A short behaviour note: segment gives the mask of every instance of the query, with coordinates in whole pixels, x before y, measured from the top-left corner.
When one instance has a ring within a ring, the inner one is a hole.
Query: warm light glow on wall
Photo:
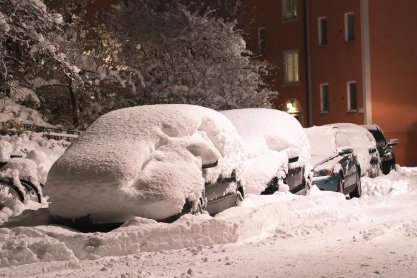
[[[294,103],[294,99],[292,97],[286,104],[287,111],[288,113],[293,114],[299,112]]]

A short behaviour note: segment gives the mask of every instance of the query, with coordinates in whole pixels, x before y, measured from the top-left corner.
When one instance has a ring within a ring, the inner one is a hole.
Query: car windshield
[[[370,130],[370,131],[374,137],[376,141],[377,147],[384,147],[387,143],[385,138],[381,131],[375,130]]]
[[[310,142],[311,150],[311,155],[314,156],[324,157],[324,158],[332,156],[336,154],[335,145],[335,138],[332,131],[328,128],[324,129],[315,127],[307,129],[306,128],[306,132]]]

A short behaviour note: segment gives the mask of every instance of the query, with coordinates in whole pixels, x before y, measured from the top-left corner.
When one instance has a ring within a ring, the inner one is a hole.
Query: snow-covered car
[[[37,166],[32,160],[25,158],[17,157],[13,157],[7,162],[0,162],[0,197],[0,209],[4,207],[3,201],[7,200],[6,196],[10,195],[14,198],[24,203],[29,200],[40,203],[42,202],[42,189],[43,184],[32,182],[32,176],[25,173],[21,174],[23,175],[3,174],[10,169],[19,168],[23,168],[29,169]]]
[[[69,142],[44,139],[41,134],[32,132],[24,132],[20,134],[8,135],[0,137],[0,209],[5,206],[9,199],[15,199],[27,204],[29,200],[34,202],[43,203],[42,190],[43,184],[45,183],[48,172],[53,163],[64,151]]]
[[[369,130],[374,137],[376,141],[376,145],[381,159],[381,169],[384,174],[389,174],[392,169],[395,169],[396,161],[395,155],[394,151],[392,147],[400,142],[398,139],[392,139],[388,141],[385,136],[382,130],[378,125],[374,124],[375,125],[365,125],[364,127]]]
[[[372,134],[365,128],[359,125],[351,123],[334,123],[327,126],[337,127],[343,130],[347,137],[346,139],[349,146],[353,148],[359,162],[362,176],[367,176],[373,178],[379,175],[381,167],[380,166],[381,161],[379,153],[377,149],[377,144]]]
[[[316,126],[304,129],[310,141],[311,149],[311,162],[313,166],[312,172],[313,172],[312,184],[323,190],[335,191],[350,195],[350,197],[361,197],[361,175],[360,164],[352,147],[350,147],[347,139],[349,135],[344,130],[337,127],[327,126]]]
[[[240,202],[244,195],[244,190],[240,180],[240,175],[243,156],[242,143],[237,131],[228,119],[220,113],[208,108],[192,105],[169,104],[140,106],[112,111],[100,117],[73,143],[51,168],[45,188],[50,201],[49,212],[58,220],[78,219],[82,222],[87,219],[90,223],[121,223],[136,216],[163,221],[173,220],[185,213],[195,213],[205,209],[211,214],[215,214]]]
[[[290,193],[304,193],[306,190],[306,180],[309,170],[306,171],[307,164],[310,158],[310,148],[308,139],[301,125],[294,117],[287,113],[279,110],[258,108],[240,109],[221,111],[233,123],[243,140],[245,147],[246,158],[243,170],[246,192],[256,194],[271,194],[284,184],[288,185]]]

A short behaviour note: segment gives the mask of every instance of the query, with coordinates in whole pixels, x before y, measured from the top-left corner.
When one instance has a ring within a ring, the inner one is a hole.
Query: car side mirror
[[[369,154],[372,154],[376,152],[378,150],[376,148],[372,147],[368,149]]]
[[[299,159],[299,158],[300,157],[297,156],[289,158],[288,162],[291,163],[297,162]]]
[[[389,146],[391,146],[399,144],[399,140],[397,139],[391,139],[389,142]]]
[[[345,155],[353,153],[353,149],[350,147],[340,147],[342,148],[338,148],[338,154],[341,155]]]

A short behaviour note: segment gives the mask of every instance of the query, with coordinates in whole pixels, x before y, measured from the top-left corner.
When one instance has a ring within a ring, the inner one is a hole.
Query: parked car
[[[313,166],[313,173],[312,184],[323,190],[335,191],[350,195],[350,197],[361,197],[361,167],[356,154],[353,149],[349,144],[348,138],[349,134],[342,129],[337,127],[327,126],[317,126],[305,129],[311,145],[311,162]]]
[[[348,146],[352,147],[354,152],[357,156],[357,159],[360,165],[361,171],[362,176],[367,176],[373,178],[379,175],[381,171],[380,164],[381,162],[379,152],[377,151],[377,147],[376,142],[372,134],[365,128],[359,125],[350,123],[333,123],[326,126],[337,127],[341,129],[347,134]]]
[[[211,214],[215,214],[240,202],[245,194],[240,178],[243,153],[241,140],[236,130],[229,120],[219,112],[201,106],[168,104],[132,107],[113,111],[100,117],[79,137],[53,165],[49,173],[44,192],[49,196],[50,204],[49,209],[55,220],[65,224],[77,223],[81,226],[104,223],[121,223],[135,216],[154,219],[160,221],[172,221],[185,213],[195,213],[206,210]]]
[[[260,194],[271,194],[277,190],[282,182],[288,186],[290,192],[300,194],[305,193],[308,173],[306,169],[310,156],[310,146],[306,135],[300,123],[291,115],[282,111],[271,109],[254,108],[252,109],[240,109],[224,111],[222,113],[233,123],[243,140],[245,147],[246,158],[243,170],[246,191],[249,193]]]
[[[364,125],[365,128],[371,132],[374,137],[376,141],[377,148],[381,158],[381,167],[383,174],[389,174],[392,169],[395,169],[396,161],[395,155],[394,151],[392,147],[400,142],[398,139],[392,139],[388,141],[384,135],[383,131],[378,125],[374,124],[375,125]]]
[[[22,202],[26,202],[29,200],[35,202],[42,203],[42,189],[43,184],[37,182],[33,182],[33,176],[30,175],[34,174],[27,170],[36,168],[36,163],[33,161],[24,157],[18,156],[13,155],[5,161],[0,161],[0,171],[1,175],[0,180],[0,201],[0,210],[5,206],[4,202],[7,201],[7,197],[10,196],[13,198]],[[21,173],[19,171],[19,178],[18,180],[13,177],[13,169],[19,169]]]

